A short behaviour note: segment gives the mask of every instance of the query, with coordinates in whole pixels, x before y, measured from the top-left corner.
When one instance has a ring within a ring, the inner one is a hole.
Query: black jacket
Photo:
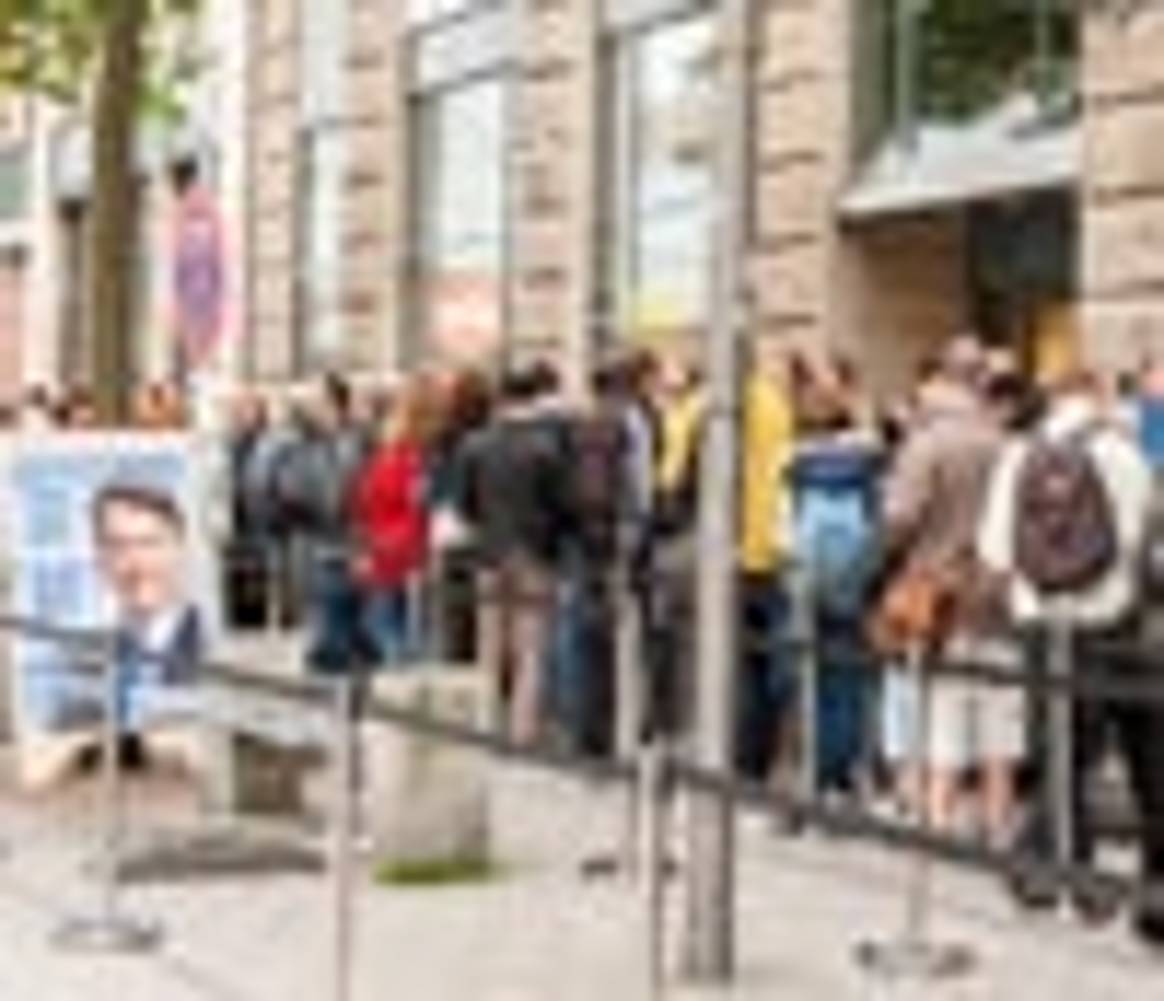
[[[462,517],[475,528],[477,547],[485,563],[494,565],[514,555],[524,555],[549,566],[557,561],[569,523],[568,424],[560,415],[536,411],[522,416],[505,418],[471,435],[459,454],[454,482],[454,498]]]

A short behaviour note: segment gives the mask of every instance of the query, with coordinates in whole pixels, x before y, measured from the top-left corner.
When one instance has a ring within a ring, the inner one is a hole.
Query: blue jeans
[[[403,588],[373,590],[364,594],[362,614],[362,628],[377,652],[377,663],[382,666],[398,667],[416,659],[418,654],[409,592]]]
[[[783,583],[778,576],[745,576],[742,582],[742,628],[739,679],[737,690],[736,768],[747,779],[761,780],[768,774],[785,728],[791,719],[796,703],[797,683],[788,649],[784,645],[789,621],[789,602]]]
[[[344,560],[323,558],[312,560],[307,568],[308,614],[309,641],[307,658],[310,667],[321,673],[332,674],[367,670],[376,660],[376,652],[365,631],[362,615],[362,596]]]
[[[826,620],[819,623],[819,678],[817,698],[817,755],[819,788],[825,790],[854,791],[858,770],[868,755],[868,714],[873,673],[865,643],[862,624],[857,621]]]

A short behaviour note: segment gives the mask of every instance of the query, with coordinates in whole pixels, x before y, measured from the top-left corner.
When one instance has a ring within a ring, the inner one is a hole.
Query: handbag
[[[952,632],[958,604],[955,575],[932,569],[912,569],[903,573],[890,583],[872,617],[869,630],[871,642],[878,653],[886,657],[896,657],[917,649],[933,650]]]

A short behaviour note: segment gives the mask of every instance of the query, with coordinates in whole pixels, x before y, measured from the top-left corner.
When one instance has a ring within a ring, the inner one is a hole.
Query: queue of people
[[[1069,626],[1078,672],[1097,679],[1152,676],[1164,571],[1164,524],[1158,474],[1164,467],[1164,365],[1150,364],[1122,392],[1096,374],[1073,370],[1045,387],[1029,383],[1010,354],[962,337],[920,367],[909,398],[878,412],[844,359],[799,357],[774,344],[758,346],[746,369],[740,418],[738,703],[735,760],[742,778],[782,782],[804,752],[797,663],[788,640],[797,601],[809,602],[817,638],[816,785],[826,796],[863,797],[926,819],[934,828],[1046,860],[1051,853],[1047,704],[1024,690],[930,673],[920,686],[916,663],[967,662],[1022,676],[1046,676],[1051,628]],[[231,601],[238,624],[257,624],[278,589],[284,616],[306,624],[311,667],[323,672],[475,661],[487,677],[495,724],[518,742],[555,741],[583,754],[610,754],[616,713],[614,677],[619,620],[630,608],[637,619],[644,690],[643,729],[682,740],[692,719],[700,457],[705,399],[698,372],[681,358],[636,353],[599,367],[585,393],[566,392],[553,366],[537,362],[489,380],[478,373],[424,373],[362,398],[340,377],[290,399],[279,417],[254,396],[240,400],[231,447],[235,503]],[[1137,810],[1145,893],[1134,920],[1143,939],[1164,945],[1164,703],[1080,703],[1074,711],[1076,857],[1089,863],[1097,838],[1084,781],[1116,734]],[[1081,889],[1072,900],[1086,921],[1110,918],[1117,904],[1110,893]],[[1025,907],[1055,904],[1055,888],[1024,876],[1011,887]]]

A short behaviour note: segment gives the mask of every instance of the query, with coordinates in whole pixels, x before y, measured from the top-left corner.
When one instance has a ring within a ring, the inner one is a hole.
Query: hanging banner
[[[221,341],[226,324],[227,290],[225,250],[223,224],[213,196],[205,188],[194,186],[182,196],[177,213],[173,259],[172,297],[175,311],[175,324],[188,367],[196,370],[206,365]]]
[[[207,508],[204,479],[190,436],[122,433],[70,434],[14,438],[6,459],[8,553],[11,559],[9,607],[18,615],[50,626],[113,631],[120,723],[126,731],[144,735],[189,725],[196,707],[195,682],[218,623],[213,551],[202,514]],[[58,642],[14,636],[10,648],[13,727],[23,782],[32,788],[51,781],[74,762],[82,746],[94,744],[104,716],[106,692],[101,674],[78,662],[78,652]]]

